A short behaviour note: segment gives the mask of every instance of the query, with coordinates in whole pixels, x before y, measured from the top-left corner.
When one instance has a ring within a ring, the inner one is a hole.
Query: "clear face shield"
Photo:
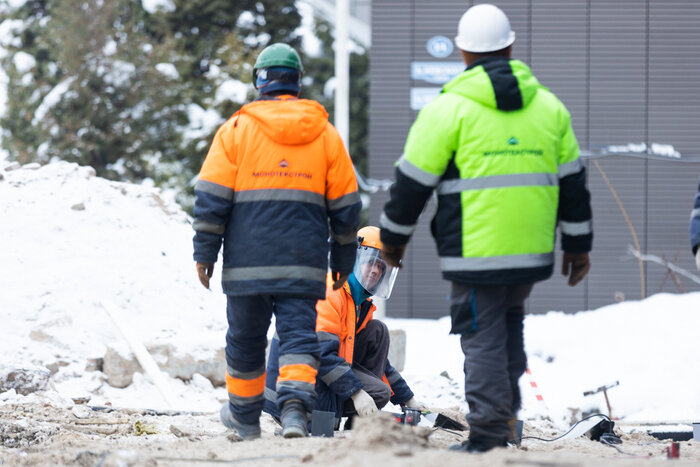
[[[359,246],[357,252],[356,260],[353,272],[355,277],[365,290],[373,296],[383,299],[388,299],[391,293],[399,269],[389,265],[382,259],[380,250],[371,247],[363,246]]]

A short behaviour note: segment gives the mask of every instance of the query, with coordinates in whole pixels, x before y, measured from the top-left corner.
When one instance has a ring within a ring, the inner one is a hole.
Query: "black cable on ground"
[[[465,435],[461,433],[448,429],[438,426],[437,426],[433,428],[435,428],[440,429],[449,433],[460,437],[464,437]]]

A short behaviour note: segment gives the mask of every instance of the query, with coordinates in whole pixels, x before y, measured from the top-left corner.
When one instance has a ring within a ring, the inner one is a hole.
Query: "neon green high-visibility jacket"
[[[401,159],[397,163],[396,180],[380,220],[383,242],[390,245],[406,244],[414,230],[421,211],[433,191],[438,194],[438,209],[430,227],[437,243],[443,277],[454,281],[481,284],[531,283],[549,277],[552,272],[556,224],[561,230],[563,251],[590,252],[592,240],[590,197],[585,184],[585,169],[579,158],[579,148],[572,129],[570,114],[558,98],[539,83],[525,63],[500,57],[487,57],[477,62],[444,86],[442,94],[421,110],[409,133]]]

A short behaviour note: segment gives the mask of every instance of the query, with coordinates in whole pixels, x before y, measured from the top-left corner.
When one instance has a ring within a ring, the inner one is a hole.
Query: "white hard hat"
[[[515,39],[515,33],[511,30],[509,20],[502,10],[492,4],[479,4],[468,9],[461,17],[458,27],[458,34],[455,38],[455,44],[462,50],[475,53],[486,53],[504,49],[513,43]]]

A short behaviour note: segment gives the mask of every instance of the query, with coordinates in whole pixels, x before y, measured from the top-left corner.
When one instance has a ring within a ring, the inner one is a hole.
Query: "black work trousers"
[[[505,441],[510,434],[509,420],[516,418],[521,402],[518,380],[527,367],[523,336],[524,303],[533,288],[533,284],[493,286],[457,283],[452,282],[451,299],[452,333],[461,333],[461,345],[465,358],[465,396],[470,409],[467,418],[470,428],[470,437],[485,437]]]
[[[369,321],[364,329],[355,336],[352,370],[363,384],[363,388],[374,400],[379,409],[383,408],[389,401],[391,396],[391,389],[382,379],[385,373],[390,341],[390,336],[388,328],[383,322],[374,319]],[[351,415],[356,413],[351,398],[344,402],[344,411],[343,416]]]

